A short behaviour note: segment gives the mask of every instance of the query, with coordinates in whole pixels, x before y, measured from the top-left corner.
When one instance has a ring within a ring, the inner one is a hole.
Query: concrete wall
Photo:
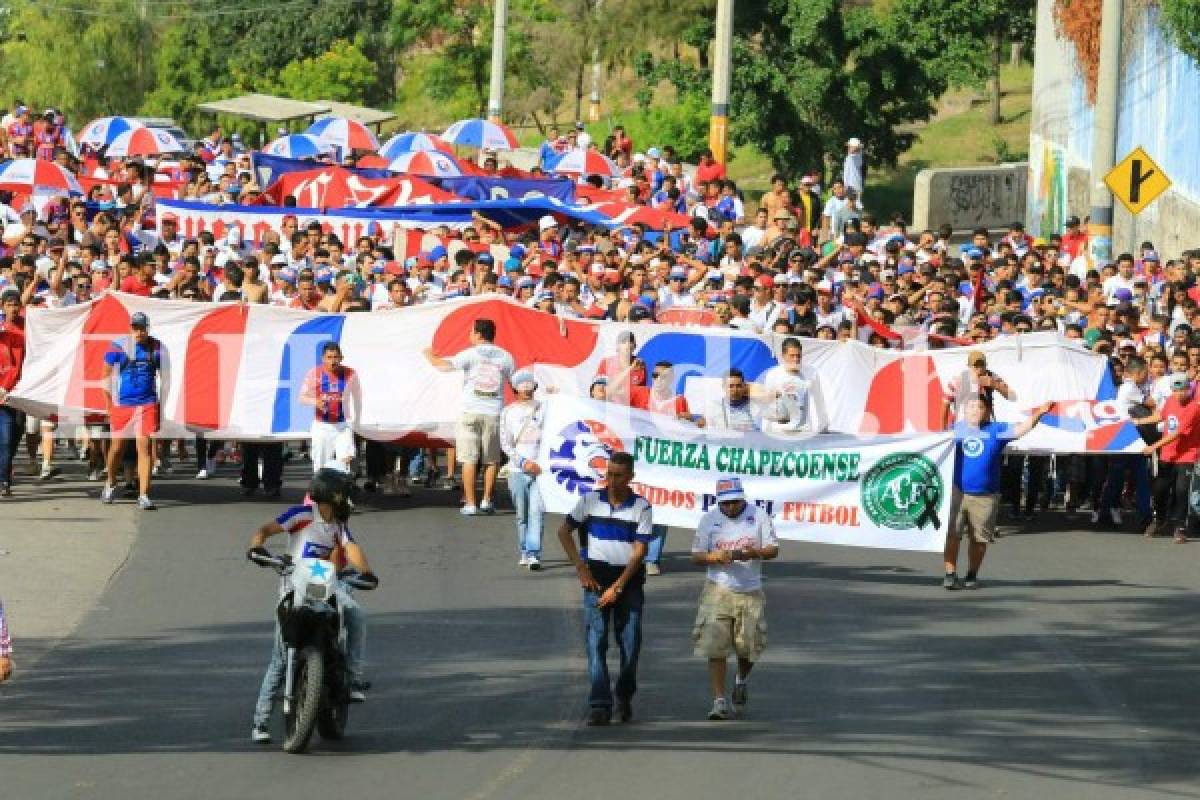
[[[1150,241],[1168,257],[1177,257],[1181,250],[1200,246],[1200,109],[1200,66],[1173,47],[1163,36],[1156,7],[1127,2],[1123,21],[1117,127],[1117,161],[1125,157],[1134,147],[1142,146],[1174,183],[1171,188],[1135,218],[1118,202],[1115,207],[1113,253],[1132,251],[1143,241]],[[1054,0],[1038,0],[1038,10],[1026,221],[1027,229],[1036,236],[1060,232],[1066,216],[1086,217],[1090,206],[1090,170],[1093,115],[1070,43],[1057,38],[1052,15]]]
[[[957,231],[966,231],[980,227],[992,229],[1005,228],[1013,222],[1025,219],[1027,164],[1023,162],[985,167],[927,169],[917,173],[914,188],[913,226],[917,229],[933,229],[948,223]]]

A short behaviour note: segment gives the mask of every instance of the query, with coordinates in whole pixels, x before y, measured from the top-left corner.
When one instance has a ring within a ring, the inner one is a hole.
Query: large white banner
[[[650,373],[658,360],[674,363],[678,386],[695,413],[706,414],[722,399],[724,377],[733,366],[754,382],[776,364],[782,338],[722,329],[572,320],[545,314],[497,294],[376,313],[322,314],[271,306],[168,301],[111,293],[89,304],[58,309],[30,309],[27,324],[27,358],[12,403],[39,416],[68,416],[103,410],[103,355],[115,339],[129,334],[129,315],[140,310],[150,317],[152,334],[162,341],[167,363],[163,419],[191,430],[215,432],[230,438],[292,438],[309,430],[313,410],[298,403],[299,387],[325,341],[337,340],[362,383],[360,434],[384,437],[421,433],[443,440],[452,438],[460,407],[462,375],[435,370],[421,353],[427,346],[446,358],[466,348],[473,321],[484,316],[497,322],[497,344],[510,352],[518,366],[533,368],[543,389],[583,397],[603,364],[611,368],[623,334],[632,334],[634,353]],[[857,342],[804,341],[804,366],[819,379],[831,431],[864,436],[938,431],[950,383],[963,377],[967,351],[962,348],[922,352],[885,351]],[[1034,334],[984,345],[990,368],[1013,386],[1017,400],[997,406],[1001,420],[1018,422],[1027,409],[1052,399],[1060,404],[1018,447],[1045,452],[1129,452],[1141,448],[1136,430],[1110,403],[1094,402],[1105,381],[1104,359],[1052,334]]]
[[[709,430],[672,418],[581,398],[555,395],[548,400],[538,462],[543,468],[539,483],[548,511],[568,513],[585,492],[602,487],[608,459],[616,451],[630,452],[635,458],[634,489],[653,505],[655,523],[694,529],[703,513],[715,505],[714,491],[718,478],[737,475],[742,481],[749,500],[769,510],[781,538],[846,545],[938,552],[944,547],[953,477],[954,442],[947,433],[891,437],[861,437],[839,434],[784,439],[761,434]]]

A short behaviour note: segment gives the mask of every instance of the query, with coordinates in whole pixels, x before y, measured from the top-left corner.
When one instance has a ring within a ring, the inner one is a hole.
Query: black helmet
[[[344,522],[350,517],[350,496],[353,486],[353,479],[349,473],[333,468],[322,468],[314,474],[309,493],[311,500],[315,503],[327,503],[332,506],[337,519]]]

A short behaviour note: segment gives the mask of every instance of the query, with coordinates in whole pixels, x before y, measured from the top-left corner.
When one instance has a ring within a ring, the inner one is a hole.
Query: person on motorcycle
[[[352,538],[347,523],[350,513],[349,494],[352,488],[352,480],[348,473],[332,468],[321,468],[313,477],[307,503],[290,507],[275,519],[261,526],[251,539],[247,557],[251,560],[271,557],[264,545],[268,538],[279,533],[289,533],[288,553],[295,564],[304,558],[318,558],[332,562],[337,568],[346,562],[361,573],[361,578],[378,583],[361,548]],[[362,668],[365,648],[366,623],[363,611],[347,592],[339,589],[337,597],[342,609],[347,635],[347,667],[351,676],[351,702],[363,702],[368,684],[363,678]],[[254,712],[252,741],[265,744],[271,740],[267,725],[273,709],[275,696],[283,686],[286,657],[280,629],[277,619],[271,659],[264,676]]]

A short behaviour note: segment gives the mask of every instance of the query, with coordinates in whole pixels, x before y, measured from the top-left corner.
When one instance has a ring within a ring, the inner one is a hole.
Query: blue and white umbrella
[[[441,138],[451,144],[491,150],[515,150],[519,147],[516,138],[506,126],[484,119],[474,118],[459,121],[453,124],[443,133]]]
[[[453,156],[453,150],[449,144],[436,135],[418,132],[404,132],[394,136],[383,145],[379,152],[380,156],[389,161],[393,160],[405,153],[421,151],[425,152],[436,151]]]
[[[462,175],[462,170],[454,158],[439,151],[414,151],[400,154],[389,162],[388,169],[393,172],[417,175],[425,177],[458,177]]]
[[[143,123],[135,119],[118,116],[104,117],[89,122],[80,132],[76,138],[77,143],[81,145],[87,145],[98,148],[109,145],[120,135],[128,131],[146,127]]]
[[[278,138],[270,143],[264,148],[263,152],[268,155],[294,159],[316,159],[332,150],[332,146],[309,134],[292,134]]]

